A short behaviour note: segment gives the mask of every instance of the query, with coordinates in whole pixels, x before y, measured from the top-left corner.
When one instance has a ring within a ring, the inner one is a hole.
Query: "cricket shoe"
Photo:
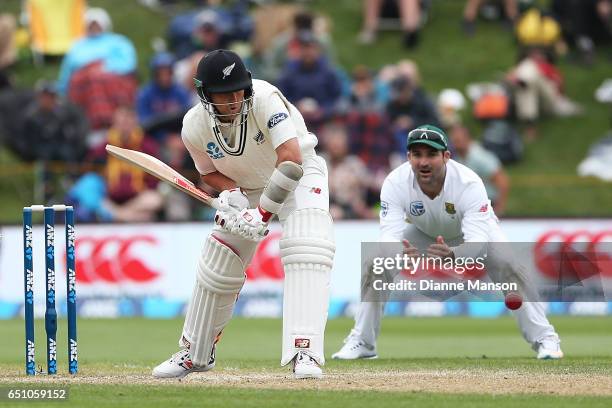
[[[293,370],[295,378],[298,379],[316,378],[318,379],[323,377],[322,370],[320,366],[313,357],[305,352],[301,351],[293,358]]]
[[[346,339],[343,347],[337,352],[332,355],[332,359],[348,360],[359,359],[374,359],[378,358],[375,347],[374,346],[370,346],[365,343],[358,338],[353,336],[351,336]]]
[[[185,348],[174,354],[168,359],[153,369],[152,375],[157,378],[175,378],[180,379],[193,372],[203,372],[211,370],[215,367],[215,349],[213,348],[208,365],[200,366],[195,366],[190,358],[189,349]]]
[[[544,339],[538,342],[537,353],[537,359],[543,360],[548,359],[561,359],[564,355],[560,347],[560,342],[558,338],[554,336],[544,338]]]

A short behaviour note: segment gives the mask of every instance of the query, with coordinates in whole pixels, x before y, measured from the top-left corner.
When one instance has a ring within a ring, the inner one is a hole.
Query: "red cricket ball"
[[[505,297],[505,304],[507,308],[511,310],[515,310],[519,309],[522,305],[523,300],[520,294],[519,294],[515,292],[509,292]]]

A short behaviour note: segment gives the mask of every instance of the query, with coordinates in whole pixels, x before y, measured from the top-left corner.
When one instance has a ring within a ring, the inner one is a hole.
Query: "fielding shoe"
[[[213,346],[213,350],[208,364],[204,366],[194,366],[189,353],[189,349],[185,348],[172,355],[171,358],[163,362],[153,369],[152,375],[157,378],[175,378],[179,379],[184,377],[188,374],[195,372],[204,372],[213,369],[215,365],[215,350]]]
[[[539,342],[538,341],[537,354],[537,359],[561,359],[564,355],[560,347],[560,340],[556,337],[548,337]]]
[[[323,377],[322,369],[315,359],[306,353],[300,350],[293,360],[293,370],[295,378],[298,379],[316,378],[318,379]]]
[[[350,360],[357,359],[374,359],[378,358],[375,347],[368,345],[359,339],[351,336],[346,339],[343,347],[339,351],[332,355],[332,359]]]

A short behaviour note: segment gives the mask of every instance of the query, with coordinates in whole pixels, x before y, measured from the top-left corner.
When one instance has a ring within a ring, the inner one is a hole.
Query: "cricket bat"
[[[110,154],[139,168],[157,178],[168,183],[202,202],[218,210],[220,209],[218,200],[198,188],[190,181],[175,170],[160,160],[152,156],[142,152],[118,147],[113,145],[107,144],[106,151]]]

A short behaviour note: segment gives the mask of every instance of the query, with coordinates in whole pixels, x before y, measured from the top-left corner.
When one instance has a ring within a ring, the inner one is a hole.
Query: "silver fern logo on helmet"
[[[226,67],[222,70],[223,76],[222,80],[223,79],[230,75],[236,64],[235,62],[230,65]]]

